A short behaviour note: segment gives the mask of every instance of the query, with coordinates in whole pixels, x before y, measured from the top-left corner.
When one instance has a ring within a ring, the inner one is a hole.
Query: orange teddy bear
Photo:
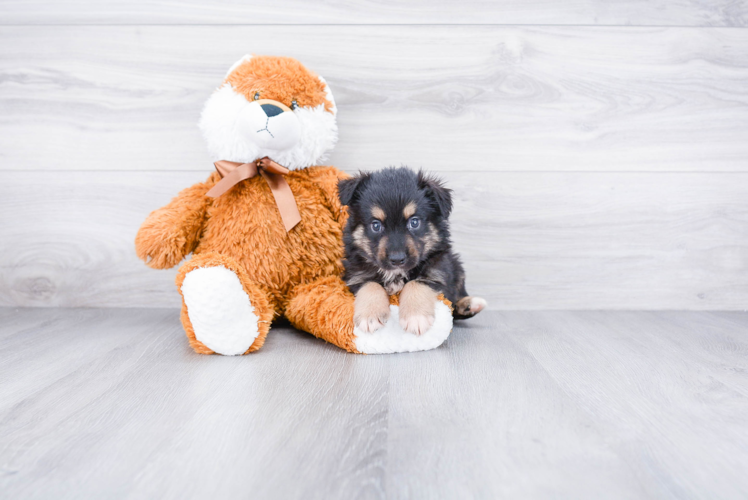
[[[448,301],[436,303],[434,326],[421,337],[402,331],[397,320],[397,297],[392,297],[392,314],[388,325],[374,333],[363,333],[353,326],[354,297],[341,279],[343,251],[342,234],[347,215],[338,198],[338,181],[349,176],[333,167],[316,166],[337,141],[336,104],[325,81],[290,57],[246,56],[232,66],[223,83],[207,101],[199,123],[217,170],[204,181],[182,191],[168,204],[150,214],[136,235],[136,254],[151,267],[160,269],[174,267],[190,253],[194,256],[180,267],[176,283],[183,300],[181,320],[192,347],[197,353],[233,355],[252,353],[262,347],[274,319],[284,314],[293,325],[352,353],[378,353],[423,350],[437,347],[448,337],[453,323]]]

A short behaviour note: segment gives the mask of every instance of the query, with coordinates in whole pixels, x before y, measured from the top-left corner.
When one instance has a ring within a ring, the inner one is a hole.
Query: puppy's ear
[[[359,190],[369,181],[370,175],[369,173],[360,173],[356,176],[351,178],[338,180],[338,193],[340,201],[342,205],[350,205],[358,199]]]
[[[446,188],[441,180],[422,171],[418,171],[418,188],[423,190],[428,198],[432,201],[442,217],[448,218],[452,209],[451,189]]]

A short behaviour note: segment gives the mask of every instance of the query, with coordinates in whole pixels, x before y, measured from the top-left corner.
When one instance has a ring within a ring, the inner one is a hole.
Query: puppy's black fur
[[[344,279],[352,292],[356,293],[365,283],[372,281],[381,284],[390,295],[399,292],[408,281],[417,280],[440,292],[454,304],[454,318],[466,318],[475,315],[480,309],[471,308],[465,285],[465,272],[458,256],[452,251],[448,219],[452,207],[451,190],[445,188],[440,179],[403,167],[386,169],[373,173],[365,173],[339,182],[339,196],[342,204],[348,206],[349,219],[344,232],[344,241],[346,254]]]

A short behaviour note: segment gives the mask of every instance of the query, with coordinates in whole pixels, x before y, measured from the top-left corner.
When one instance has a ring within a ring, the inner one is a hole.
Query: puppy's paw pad
[[[400,318],[400,326],[407,332],[420,336],[430,329],[434,322],[434,316],[414,314],[416,315],[405,315]]]

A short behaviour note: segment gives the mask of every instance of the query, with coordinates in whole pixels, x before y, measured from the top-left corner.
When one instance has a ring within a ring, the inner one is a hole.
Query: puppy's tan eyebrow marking
[[[385,221],[386,215],[384,211],[381,207],[375,205],[375,206],[372,207],[371,212],[373,217],[381,221]]]
[[[408,219],[416,213],[417,207],[416,203],[412,201],[405,206],[405,207],[403,211],[404,219]]]

